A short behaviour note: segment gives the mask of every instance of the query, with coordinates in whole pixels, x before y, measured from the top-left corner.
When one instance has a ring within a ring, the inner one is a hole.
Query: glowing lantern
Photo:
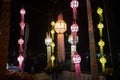
[[[24,16],[26,12],[24,8],[23,7],[20,11],[21,17],[21,21],[25,22],[24,21]]]
[[[100,34],[101,38],[102,36],[102,30],[104,27],[104,26],[100,21],[99,24],[97,26],[99,30]]]
[[[52,49],[52,53],[54,53],[54,51],[55,43],[53,41],[51,44]]]
[[[24,35],[24,30],[25,24],[22,20],[22,22],[20,22],[21,31],[21,35]]]
[[[63,18],[62,14],[59,14],[58,16],[58,20],[55,24],[55,31],[58,33],[63,33],[67,30],[67,26],[63,19]]]
[[[24,42],[24,41],[21,37],[18,41],[19,47],[19,52],[23,52],[23,50],[22,46]]]
[[[99,7],[98,6],[97,12],[99,15],[100,21],[103,21],[103,15],[102,17],[103,9]]]
[[[19,70],[23,69],[22,68],[22,64],[24,60],[24,56],[23,58],[22,54],[19,54],[18,58],[17,59],[19,63]]]
[[[71,30],[73,35],[76,35],[79,29],[78,25],[75,23],[71,25]]]
[[[76,0],[72,0],[70,4],[70,6],[73,10],[73,17],[76,22],[77,15],[76,17],[77,13],[77,10],[75,9],[79,6],[79,2]]]
[[[73,58],[72,57],[74,64],[75,62],[75,66],[76,76],[78,76],[79,78],[80,74],[80,65],[81,59],[80,55],[76,52],[75,51]]]
[[[57,38],[58,52],[58,60],[59,62],[63,61],[64,63],[65,59],[65,52],[64,39],[64,34],[63,34],[67,29],[67,24],[64,22],[62,14],[61,13],[58,15],[58,19],[56,23],[55,24],[55,28],[54,26],[55,31],[59,34],[57,34]]]
[[[98,43],[98,44],[100,47],[100,54],[103,55],[103,47],[105,44],[105,43],[101,38],[99,42]]]
[[[105,43],[101,38],[100,41],[98,43],[99,46],[102,47],[106,44]]]
[[[55,22],[53,20],[51,23],[52,26],[55,26]]]
[[[52,38],[50,37],[50,33],[46,33],[45,43],[47,46],[47,62],[49,63],[51,55],[51,48]]]
[[[77,8],[79,6],[79,2],[76,0],[72,0],[70,4],[71,8]]]
[[[103,55],[100,59],[100,61],[102,64],[102,72],[105,72],[105,64],[107,61],[105,57]]]
[[[51,30],[52,38],[54,41],[54,36],[55,30],[53,29]]]
[[[53,55],[51,56],[52,66],[54,66],[54,64],[55,56]]]
[[[52,42],[52,38],[51,38],[49,33],[46,33],[45,44],[48,46],[50,46]]]

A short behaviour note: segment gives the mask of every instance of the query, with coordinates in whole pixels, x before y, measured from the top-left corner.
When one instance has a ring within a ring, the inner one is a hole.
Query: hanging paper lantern
[[[25,22],[24,21],[24,16],[26,12],[24,8],[23,7],[20,11],[21,17],[21,21]]]
[[[78,62],[78,65],[81,61],[81,58],[79,54],[76,52],[73,57],[73,61],[76,65]]]
[[[67,29],[67,25],[63,19],[63,18],[62,14],[59,14],[58,16],[58,20],[55,24],[55,28],[54,28],[57,33],[64,33]]]
[[[100,62],[104,64],[108,61],[106,59],[103,55],[100,59]]]
[[[51,56],[52,66],[54,66],[54,64],[55,56],[53,55]]]
[[[99,46],[102,47],[106,44],[105,43],[101,38],[100,41],[98,43]]]
[[[45,44],[48,46],[50,46],[52,42],[52,38],[51,38],[49,33],[46,33]]]
[[[75,67],[76,75],[78,78],[80,75],[80,71],[81,73],[80,68],[81,57],[80,56],[76,51],[73,57],[73,62],[75,63]]]
[[[76,35],[79,29],[78,25],[75,23],[71,25],[71,31],[73,35]]]
[[[79,2],[76,0],[72,0],[70,4],[70,5],[73,10],[73,17],[76,22],[77,16],[77,9],[75,9],[79,6]]]
[[[21,37],[18,41],[19,47],[19,52],[23,52],[23,50],[22,46],[24,42],[24,41]]]
[[[77,36],[73,36],[71,33],[68,37],[68,41],[70,44],[74,44],[74,45],[78,43],[78,36],[76,35]]]
[[[19,54],[18,58],[17,59],[19,63],[19,70],[23,69],[22,68],[22,64],[24,60],[24,56],[23,58],[22,54]]]
[[[24,35],[24,30],[25,24],[22,20],[22,22],[20,22],[21,31],[21,35]]]
[[[73,8],[77,8],[79,6],[79,2],[76,0],[72,0],[70,4],[70,7]]]

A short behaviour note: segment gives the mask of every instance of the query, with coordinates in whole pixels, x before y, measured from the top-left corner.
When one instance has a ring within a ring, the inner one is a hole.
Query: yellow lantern
[[[98,6],[97,12],[99,15],[100,21],[103,21],[103,15],[102,17],[103,9],[99,7]]]
[[[105,64],[107,61],[105,57],[103,55],[100,59],[100,61],[102,65],[102,72],[105,72]]]
[[[54,64],[55,56],[53,55],[51,56],[52,66],[54,66]]]
[[[103,9],[99,7],[98,6],[97,12],[99,15],[103,13]]]
[[[102,30],[104,27],[103,23],[99,22],[99,24],[97,26],[99,30],[100,35],[102,38]]]
[[[55,43],[53,41],[51,44],[52,49],[52,53],[54,53],[54,51]]]
[[[98,43],[99,46],[102,47],[106,44],[105,43],[101,38],[100,41]]]

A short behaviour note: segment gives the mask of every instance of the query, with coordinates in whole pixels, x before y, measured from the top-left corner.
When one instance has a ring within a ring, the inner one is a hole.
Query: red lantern
[[[19,52],[23,52],[23,50],[22,46],[24,42],[24,41],[21,37],[18,41],[19,47]]]

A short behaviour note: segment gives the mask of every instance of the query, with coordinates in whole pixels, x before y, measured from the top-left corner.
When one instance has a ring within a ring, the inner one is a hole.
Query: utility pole
[[[11,0],[2,0],[1,9],[2,9],[1,12],[0,20],[1,18],[0,23],[0,80],[3,80],[7,70],[6,69],[6,65],[8,62],[8,51],[9,39],[9,35],[10,21],[10,14]]]
[[[88,25],[89,39],[89,44],[90,56],[90,60],[91,74],[91,80],[99,80],[98,75],[98,67],[96,57],[95,43],[94,35],[93,26],[92,16],[91,5],[90,0],[86,0],[87,9],[88,21]]]

